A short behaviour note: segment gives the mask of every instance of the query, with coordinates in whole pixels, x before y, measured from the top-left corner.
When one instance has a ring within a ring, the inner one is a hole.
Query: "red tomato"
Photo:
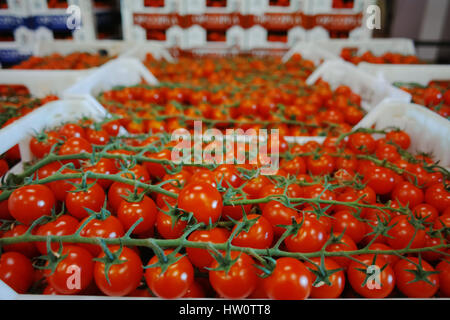
[[[253,259],[249,256],[247,254],[234,251],[231,251],[231,259],[237,259],[229,269],[228,272],[220,270],[209,270],[209,279],[212,286],[217,293],[222,297],[228,299],[243,299],[249,296],[256,287],[258,279],[255,268]],[[215,259],[209,268],[215,269],[219,267],[218,263]]]
[[[436,209],[432,206],[428,204],[424,203],[422,203],[413,207],[412,211],[415,217],[425,219],[426,222],[434,222],[438,217],[438,213]]]
[[[411,141],[409,136],[406,132],[399,130],[397,131],[391,131],[386,134],[386,139],[387,141],[391,141],[398,145],[403,149],[408,149],[410,145]]]
[[[91,153],[92,151],[92,147],[90,143],[86,140],[83,138],[75,137],[71,137],[73,138],[70,138],[60,147],[58,155],[72,155],[84,153]],[[78,168],[80,165],[80,160],[64,160],[63,163],[67,163],[71,162],[72,163]]]
[[[419,228],[415,234],[415,229],[410,220],[407,216],[403,215],[395,217],[390,221],[389,226],[393,226],[388,232],[389,237],[387,241],[390,246],[395,249],[400,249],[404,248],[411,242],[410,248],[420,248],[424,246],[425,242],[425,230]]]
[[[23,294],[27,292],[31,286],[33,281],[33,267],[30,260],[22,254],[15,252],[6,252],[1,255],[0,260],[0,279],[18,293]]]
[[[130,202],[126,200],[122,200],[117,211],[117,216],[126,230],[130,229],[141,217],[143,219],[136,227],[133,231],[134,234],[142,234],[147,232],[151,229],[153,229],[156,219],[157,208],[153,200],[147,196],[143,196],[142,200],[135,202]]]
[[[62,252],[63,259],[58,262],[58,265],[53,273],[48,269],[47,278],[51,286],[58,292],[62,294],[75,294],[87,288],[93,279],[94,263],[92,260],[93,256],[85,249],[78,246],[71,245],[69,246],[64,246]]]
[[[287,230],[284,228],[278,225],[292,225],[292,217],[296,218],[298,216],[298,212],[296,210],[287,207],[277,201],[269,201],[264,207],[262,212],[262,216],[265,217],[272,226],[275,236],[280,236]]]
[[[26,225],[30,225],[35,220],[41,217],[41,216],[50,215],[55,202],[55,198],[51,190],[47,187],[43,185],[27,185],[19,188],[13,191],[10,196],[8,202],[8,208],[11,215],[20,222]]]
[[[288,257],[284,257],[276,260],[276,265],[271,275],[264,280],[264,284],[267,294],[270,299],[283,300],[304,300],[308,298],[311,292],[312,284],[312,280],[311,273],[303,263],[296,259]]]
[[[343,270],[341,270],[334,272],[326,278],[329,282],[329,284],[324,281],[321,281],[316,284],[314,284],[317,280],[317,272],[322,278],[324,275],[321,271],[320,273],[318,267],[309,262],[305,262],[305,264],[311,271],[311,278],[313,282],[310,297],[313,298],[328,298],[326,299],[338,298],[342,293],[344,289],[345,285],[345,274]],[[321,258],[312,258],[311,260],[318,265],[323,265],[326,271],[328,272],[334,270],[340,269],[342,267],[331,258],[324,258],[324,264],[321,263]]]
[[[12,251],[20,253],[31,259],[39,254],[36,247],[37,243],[31,242],[22,242],[24,243],[19,243],[7,245],[3,245],[2,248],[4,252],[8,252]],[[14,224],[12,228],[4,233],[1,238],[16,237],[22,235],[28,230],[27,226],[19,224]]]
[[[30,140],[30,142],[29,147],[34,156],[38,158],[42,158],[48,154],[51,150],[52,147],[60,141],[61,137],[58,133],[54,132],[49,132],[42,136],[34,137]]]
[[[331,243],[326,247],[326,251],[331,252],[338,252],[353,251],[357,250],[357,247],[355,243],[352,238],[347,235],[343,234],[344,235],[338,234],[340,233],[333,232],[333,236],[336,240],[337,241],[335,241]],[[347,268],[351,261],[349,258],[342,256],[337,256],[332,258],[340,265],[344,268],[347,269]],[[338,240],[339,238],[340,236],[340,240]]]
[[[440,212],[442,212],[447,209],[450,205],[450,192],[446,190],[443,184],[442,183],[438,183],[432,185],[426,189],[425,196],[425,202],[431,205],[435,208]]]
[[[85,133],[84,129],[80,126],[76,124],[70,123],[64,125],[60,128],[58,132],[60,136],[64,137],[67,139],[74,137],[80,138],[84,138],[85,137]]]
[[[408,182],[404,182],[397,184],[394,188],[392,192],[392,196],[393,200],[397,200],[401,205],[407,205],[412,208],[419,204],[423,202],[423,197],[424,199],[423,193],[421,189]]]
[[[348,146],[351,150],[357,154],[365,153],[369,153],[370,154],[374,152],[376,146],[374,138],[369,134],[365,133],[358,133],[360,132],[349,135]]]
[[[450,262],[445,260],[442,260],[436,267],[436,271],[439,271],[440,294],[440,296],[445,297],[450,297]]]
[[[391,192],[395,185],[394,174],[392,170],[382,167],[374,167],[367,170],[368,171],[364,176],[363,182],[367,184],[371,188],[372,188],[375,193],[383,195]]]
[[[194,216],[199,223],[202,222],[207,225],[210,223],[215,223],[221,216],[223,206],[221,194],[213,187],[209,184],[205,183],[191,183],[182,189],[178,197],[178,206],[179,208],[188,212],[193,212]]]
[[[325,228],[317,219],[308,217],[299,217],[296,219],[298,224],[303,223],[298,230],[296,234],[288,236],[285,240],[286,248],[291,252],[300,252],[305,253],[319,251],[323,246],[327,240],[327,233]]]
[[[181,257],[175,262],[169,265],[163,273],[161,267],[152,267],[150,266],[158,262],[158,258],[156,255],[148,262],[148,267],[145,272],[145,276],[146,282],[152,292],[159,297],[167,299],[175,299],[183,297],[186,293],[194,280],[194,270],[190,262],[187,257],[183,257],[178,252],[174,257]],[[174,250],[165,250],[164,255],[168,255]]]
[[[80,236],[85,237],[108,238],[117,238],[122,237],[125,233],[123,227],[121,223],[116,217],[112,216],[108,216],[103,219],[99,217],[91,220],[86,224],[80,232]],[[79,244],[79,246],[83,247],[91,252],[94,257],[97,257],[102,251],[100,245],[88,244]],[[90,217],[86,217],[85,219],[80,222],[77,228],[81,227],[86,221]]]
[[[426,278],[418,279],[414,273],[414,271],[419,271],[417,265],[421,265],[424,272],[435,272],[434,268],[424,260],[419,261],[419,259],[414,257],[408,257],[412,262],[405,259],[402,259],[395,264],[394,268],[396,279],[396,283],[397,287],[402,293],[408,297],[417,298],[429,298],[435,295],[439,287],[439,278],[438,274],[430,274],[424,276]]]
[[[311,156],[310,156],[306,158],[306,165],[308,169],[309,172],[313,175],[321,175],[330,174],[334,171],[335,167],[334,159],[330,156],[326,154],[324,154],[319,157]]]
[[[339,233],[345,232],[349,236],[353,239],[353,240],[357,245],[364,237],[366,232],[365,223],[359,220],[348,210],[344,210],[335,213],[332,220],[333,230]]]
[[[105,263],[98,261],[95,263],[94,270],[94,278],[98,288],[105,294],[109,296],[125,296],[134,290],[138,287],[143,275],[143,270],[141,261],[139,255],[132,250],[126,247],[123,247],[118,258],[122,263],[112,265],[107,272],[109,283],[106,278],[105,269]],[[110,249],[112,253],[118,254],[120,247],[118,246],[111,246]],[[104,251],[98,258],[102,258],[106,257]]]
[[[175,239],[181,237],[187,225],[187,220],[177,219],[168,214],[169,210],[166,204],[158,210],[156,217],[156,228],[158,232],[163,238],[168,239]]]
[[[218,228],[213,228],[208,230],[196,230],[189,235],[188,240],[195,242],[222,243],[225,243],[228,239],[229,233],[226,229]],[[192,264],[198,268],[202,269],[211,265],[214,259],[208,249],[204,249],[187,247],[186,249],[187,255]]]
[[[67,209],[70,214],[78,219],[83,219],[91,214],[85,209],[89,209],[95,212],[100,212],[100,211],[104,204],[106,196],[104,190],[99,184],[96,183],[88,188],[86,191],[68,192],[66,196],[65,202]]]
[[[46,224],[39,226],[36,232],[36,235],[45,236],[55,235],[56,236],[70,235],[74,234],[77,229],[79,221],[69,215],[62,215],[52,221],[46,223]],[[44,242],[36,242],[36,246],[41,254],[46,255],[47,253],[47,244]],[[56,242],[51,243],[51,250],[54,252],[58,252],[60,245]]]
[[[248,247],[258,249],[264,249],[269,248],[272,244],[274,234],[272,226],[270,222],[263,216],[256,214],[251,214],[247,216],[248,222],[245,223],[244,228],[240,230],[238,234],[236,234],[232,241],[233,245],[241,247]],[[238,225],[233,228],[232,233],[235,231]],[[242,224],[243,219],[239,220]]]
[[[352,288],[360,295],[367,298],[385,298],[391,293],[395,285],[395,275],[392,268],[383,257],[377,256],[374,264],[374,255],[361,255],[356,258],[361,262],[353,261],[351,262],[347,270],[348,280]],[[374,278],[368,280],[364,286],[363,285],[369,275],[373,276]]]

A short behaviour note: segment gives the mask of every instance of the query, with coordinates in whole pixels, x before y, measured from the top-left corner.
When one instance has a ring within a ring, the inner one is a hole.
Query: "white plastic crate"
[[[106,90],[109,90],[116,86],[128,86],[135,85],[142,82],[142,80],[149,84],[154,85],[158,84],[158,80],[153,75],[140,61],[135,58],[121,57],[107,63],[88,75],[81,81],[80,81],[63,92],[63,97],[68,98],[82,97],[88,100],[93,105],[100,109],[104,108],[95,98],[98,94]]]
[[[0,42],[0,68],[3,68],[14,65],[23,61],[27,59],[31,56],[32,52],[31,48],[25,44],[21,45],[18,41],[14,42]],[[23,38],[25,39],[28,37],[26,36]]]
[[[355,127],[355,129],[362,127],[366,128],[374,126],[379,129],[394,126],[406,131],[411,136],[411,145],[408,149],[413,153],[419,151],[430,153],[435,161],[439,161],[440,165],[446,167],[450,167],[450,121],[440,116],[434,112],[420,105],[409,103],[391,101],[382,103],[368,113]]]
[[[99,121],[105,118],[108,114],[102,106],[92,104],[86,99],[69,99],[50,102],[36,109],[5,127],[0,130],[0,154],[2,154],[17,144],[19,144],[21,158],[21,162],[11,169],[8,173],[19,173],[23,168],[23,163],[32,160],[32,154],[29,148],[29,142],[32,136],[41,131],[47,128],[51,128],[59,125],[64,122],[75,121],[85,116],[93,119]]]
[[[61,97],[64,90],[79,81],[89,73],[89,71],[53,70],[44,71],[40,70],[3,70],[0,74],[0,84],[23,85],[29,89],[31,95],[35,97],[41,98],[51,94]]]
[[[46,56],[54,53],[58,53],[62,55],[65,55],[76,52],[81,52],[96,53],[102,50],[106,50],[107,54],[111,56],[123,54],[125,52],[130,49],[130,47],[134,45],[134,43],[125,41],[117,40],[106,40],[88,41],[80,43],[78,42],[67,40],[56,40],[54,41],[40,41],[36,43],[33,48],[33,54],[37,56]]]
[[[436,80],[434,81],[450,80],[450,65],[431,65],[427,64],[421,65],[420,64],[414,65],[405,65],[383,64],[373,64],[362,62],[358,64],[358,68],[367,72],[375,75],[385,80],[390,83],[399,82],[403,82],[407,83],[411,82],[423,85],[428,85],[430,81]]]
[[[214,14],[223,13],[231,13],[240,11],[242,6],[245,1],[237,0],[227,0],[224,7],[220,7],[216,6],[212,7],[207,6],[207,0],[193,0],[185,1],[181,0],[178,4],[178,12],[182,15],[201,15],[211,13],[216,13]]]
[[[356,93],[361,96],[362,103],[361,104],[362,108],[368,112],[383,101],[399,101],[407,103],[411,101],[411,95],[406,92],[387,83],[382,79],[376,77],[358,68],[352,64],[341,60],[329,60],[324,63],[310,75],[306,82],[310,86],[320,79],[328,82],[333,89],[341,85],[347,85]]]
[[[151,41],[147,41],[145,42],[137,43],[133,45],[131,49],[129,49],[120,55],[120,57],[124,57],[135,58],[141,61],[143,61],[148,53],[151,53],[153,57],[158,60],[162,59],[170,62],[174,62],[174,59],[166,48],[166,47],[162,45],[157,42]]]
[[[295,53],[301,54],[303,58],[310,60],[314,62],[316,66],[320,64],[324,61],[331,60],[340,60],[339,57],[325,50],[318,46],[313,42],[299,42],[292,47],[283,57],[282,60],[285,64]]]

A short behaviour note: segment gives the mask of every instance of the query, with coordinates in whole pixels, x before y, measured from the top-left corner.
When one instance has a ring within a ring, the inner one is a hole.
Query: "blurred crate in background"
[[[24,60],[30,56],[31,52],[30,42],[32,41],[33,32],[26,27],[26,20],[28,13],[26,0],[0,0],[0,65],[3,67],[8,67]]]

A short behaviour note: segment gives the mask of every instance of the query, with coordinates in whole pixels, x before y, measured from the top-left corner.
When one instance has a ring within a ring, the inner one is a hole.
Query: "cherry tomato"
[[[132,250],[126,247],[122,247],[122,250],[119,255],[120,246],[111,246],[109,249],[113,254],[116,253],[121,263],[112,265],[107,272],[109,283],[106,277],[105,270],[105,263],[98,261],[95,263],[94,270],[94,278],[98,288],[105,294],[109,296],[125,296],[134,290],[138,287],[143,275],[143,270],[141,261],[139,255]],[[104,251],[98,258],[102,258],[106,257]]]
[[[144,195],[141,201],[134,202],[130,202],[126,200],[122,200],[117,211],[117,216],[126,230],[132,227],[140,218],[144,219],[137,225],[133,231],[134,234],[142,234],[147,232],[151,229],[153,229],[156,219],[157,208],[153,200],[150,198]]]
[[[264,280],[264,284],[267,294],[270,299],[283,300],[304,300],[308,298],[311,292],[312,286],[312,280],[311,273],[303,263],[296,259],[288,257],[284,257],[276,260],[276,265],[271,275]]]
[[[67,209],[70,214],[78,219],[83,219],[91,214],[86,210],[86,208],[99,213],[104,204],[106,196],[104,190],[99,184],[95,183],[95,184],[91,186],[85,191],[72,191],[67,193],[66,197],[65,202]]]
[[[329,284],[323,281],[321,281],[316,284],[314,284],[317,280],[317,274],[320,270],[316,266],[309,262],[305,262],[305,264],[311,271],[311,278],[313,282],[310,297],[313,298],[325,298],[329,299],[334,298],[338,298],[342,293],[344,289],[345,285],[345,274],[343,270],[337,270],[341,268],[340,265],[330,258],[325,258],[323,263],[321,262],[321,258],[312,258],[311,260],[318,265],[323,265],[323,266],[327,272],[331,271],[335,271],[327,277]],[[324,276],[322,273],[318,273],[322,276]]]
[[[41,217],[41,216],[50,215],[55,202],[55,198],[51,190],[47,187],[43,185],[27,185],[14,190],[11,194],[8,201],[8,208],[11,215],[20,222],[26,225],[30,225],[35,220]]]
[[[33,268],[31,262],[28,258],[21,254],[16,252],[6,252],[1,255],[0,260],[0,279],[18,293],[23,294],[27,292],[31,286],[33,281]]]
[[[285,240],[286,248],[291,252],[300,252],[305,253],[319,251],[323,246],[327,240],[327,233],[324,227],[317,219],[308,217],[298,217],[297,222],[298,224],[302,223],[298,230],[296,234],[288,236]]]
[[[167,299],[175,299],[183,297],[187,292],[194,280],[194,270],[188,258],[183,256],[179,252],[174,256],[179,258],[177,261],[169,265],[163,273],[161,267],[150,266],[158,262],[158,257],[154,256],[148,263],[149,268],[146,269],[145,274],[146,282],[152,292],[159,297]],[[164,255],[169,255],[174,250],[165,250]]]
[[[430,264],[423,260],[421,260],[419,264],[419,259],[414,257],[410,257],[411,262],[405,259],[402,259],[397,262],[394,267],[397,288],[405,295],[408,297],[417,298],[429,298],[435,295],[439,287],[439,278],[438,274],[431,274],[425,275],[425,278],[417,278],[413,271],[419,271],[417,265],[421,265],[424,272],[434,272],[435,270]]]
[[[229,235],[228,231],[222,228],[213,228],[208,230],[196,230],[189,235],[188,240],[195,242],[222,243],[225,243],[228,239]],[[201,269],[205,268],[210,266],[214,260],[213,257],[208,249],[192,248],[186,248],[187,255],[192,264],[197,267]]]
[[[233,238],[232,243],[234,245],[242,247],[248,247],[258,249],[265,249],[270,247],[272,243],[274,235],[273,234],[273,229],[271,223],[263,216],[256,214],[251,214],[247,216],[248,221],[246,226]],[[235,231],[238,225],[233,228],[232,233]],[[242,223],[242,219],[239,221]]]
[[[69,215],[62,215],[52,221],[46,223],[46,224],[39,226],[36,232],[36,235],[45,236],[55,235],[56,236],[70,235],[74,234],[77,229],[79,221]],[[36,242],[36,246],[40,253],[44,255],[47,254],[47,244],[44,242]],[[51,250],[54,252],[58,252],[60,245],[54,241],[51,245]]]

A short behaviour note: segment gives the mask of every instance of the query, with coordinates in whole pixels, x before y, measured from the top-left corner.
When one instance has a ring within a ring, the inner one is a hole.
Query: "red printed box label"
[[[322,14],[314,16],[314,26],[321,26],[328,30],[351,30],[362,25],[362,13],[358,14],[333,14],[335,15],[327,14]]]
[[[137,13],[133,13],[133,23],[142,27],[145,29],[166,29],[171,26],[178,25],[179,23],[179,16],[172,14],[159,14]]]

